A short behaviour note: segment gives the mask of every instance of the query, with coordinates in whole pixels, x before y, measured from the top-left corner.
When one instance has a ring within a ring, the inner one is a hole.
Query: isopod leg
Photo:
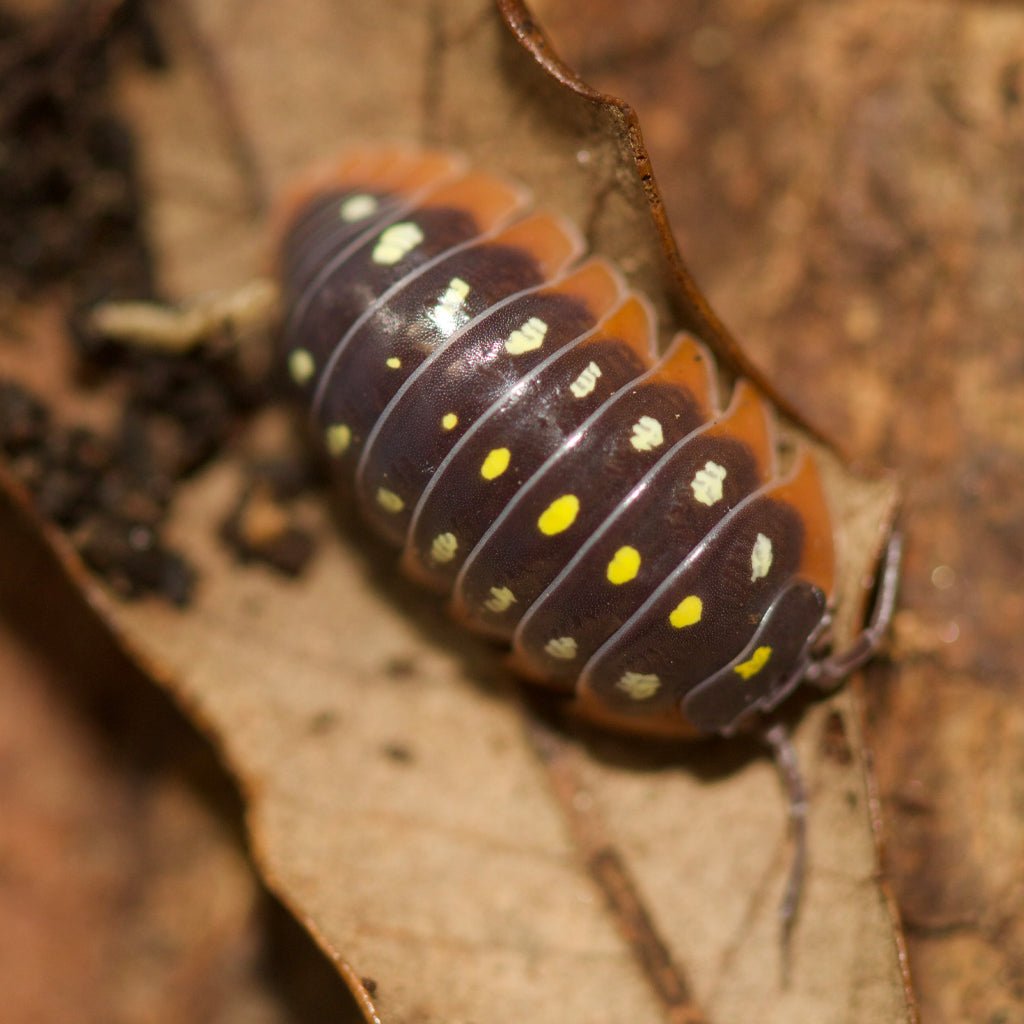
[[[804,680],[823,689],[831,689],[871,658],[879,646],[891,623],[895,608],[902,560],[903,538],[899,530],[892,532],[884,553],[876,598],[869,622],[847,650],[812,663],[804,676]]]
[[[806,790],[795,749],[792,744],[787,728],[781,723],[774,723],[763,733],[764,739],[771,748],[776,766],[787,792],[791,833],[794,845],[789,875],[779,913],[781,928],[781,949],[784,983],[788,975],[790,936],[804,886],[807,857],[807,799]]]
[[[790,824],[794,846],[789,876],[783,898],[779,909],[784,980],[788,973],[789,946],[791,933],[804,885],[807,856],[807,837],[806,833],[807,799],[806,790],[796,753],[786,728],[782,723],[774,723],[763,734],[765,741],[771,748],[777,769],[788,794]],[[799,672],[804,680],[826,689],[836,685],[873,655],[890,625],[894,613],[902,556],[902,535],[895,530],[889,540],[884,554],[877,595],[869,622],[847,650],[809,665]]]

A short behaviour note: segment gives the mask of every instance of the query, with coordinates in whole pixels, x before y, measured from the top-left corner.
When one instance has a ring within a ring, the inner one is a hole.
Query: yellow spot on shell
[[[654,674],[645,674],[629,671],[624,673],[616,683],[616,687],[635,700],[645,700],[653,696],[661,688],[661,682],[658,676]]]
[[[689,595],[679,603],[669,616],[669,621],[674,628],[681,629],[699,623],[702,617],[703,605],[702,599],[695,595]]]
[[[315,373],[315,362],[310,352],[302,348],[297,348],[288,357],[288,368],[290,376],[295,383],[301,385],[307,383]]]
[[[489,591],[491,596],[484,602],[484,607],[489,611],[496,614],[506,611],[516,600],[512,591],[507,587],[491,587]]]
[[[756,649],[751,657],[746,661],[739,664],[734,667],[734,671],[744,679],[749,679],[760,672],[770,659],[773,649],[769,646],[761,646]]]
[[[428,316],[443,336],[447,338],[468,321],[469,317],[464,308],[465,301],[471,291],[469,283],[457,277],[452,279]]]
[[[379,202],[375,197],[364,193],[359,193],[351,196],[342,202],[339,208],[339,216],[344,222],[349,223],[363,219],[378,210]]]
[[[371,255],[372,261],[379,265],[390,266],[399,262],[424,240],[424,234],[419,226],[411,222],[402,222],[390,226],[381,233]]]
[[[441,424],[443,429],[447,431],[453,430],[458,424],[459,420],[457,415],[453,412],[449,412],[442,417]]]
[[[511,333],[505,343],[506,351],[511,355],[521,355],[537,349],[541,347],[548,330],[548,324],[544,321],[537,317],[531,317],[518,329]]]
[[[638,451],[643,452],[650,451],[662,445],[664,441],[663,429],[659,421],[653,417],[643,415],[632,427],[631,445]]]
[[[328,427],[325,433],[325,442],[327,450],[332,456],[341,456],[347,451],[351,443],[352,433],[350,428],[344,424],[335,424]]]
[[[386,361],[386,366],[390,369],[399,369],[401,366],[401,359],[395,356],[391,356]]]
[[[727,475],[726,468],[712,461],[707,461],[703,469],[698,471],[691,482],[691,488],[697,501],[710,507],[723,498],[723,482]]]
[[[773,548],[771,540],[762,533],[758,533],[751,553],[751,565],[752,569],[751,582],[766,576],[770,570],[773,560]]]
[[[458,549],[457,539],[453,533],[447,532],[435,537],[431,545],[431,558],[435,563],[444,564],[450,562],[455,556]]]
[[[621,585],[634,579],[638,574],[641,564],[641,557],[638,551],[630,546],[623,546],[618,549],[609,563],[606,572],[607,578],[612,584]]]
[[[498,448],[490,451],[481,466],[480,473],[485,480],[493,480],[502,475],[507,469],[510,463],[511,454],[509,448]]]
[[[388,489],[383,488],[379,488],[376,495],[377,504],[386,511],[390,513],[398,513],[405,507],[405,503],[401,497]]]
[[[566,661],[574,659],[577,653],[577,641],[572,637],[565,636],[551,639],[545,644],[544,651],[551,657],[560,660]]]
[[[553,536],[565,531],[573,524],[579,512],[580,504],[578,497],[571,494],[567,494],[555,499],[541,515],[538,520],[538,528],[544,535]]]
[[[579,399],[585,397],[593,392],[597,385],[597,380],[602,376],[602,371],[596,362],[591,361],[570,386],[570,390],[573,396]]]

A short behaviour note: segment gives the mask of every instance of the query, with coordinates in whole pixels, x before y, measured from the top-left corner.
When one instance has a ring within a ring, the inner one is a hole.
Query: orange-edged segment
[[[714,374],[714,364],[706,347],[688,335],[679,334],[673,340],[668,349],[655,365],[652,379],[689,394],[701,413],[701,419],[706,421],[714,417],[718,408],[716,380]]]
[[[754,460],[758,479],[765,482],[775,476],[777,468],[774,421],[768,407],[756,388],[744,379],[735,386],[728,410],[716,421],[710,424],[705,433],[706,437],[728,437],[742,442]]]
[[[522,617],[606,520],[627,503],[630,495],[665,454],[707,422],[711,384],[708,362],[699,344],[682,339],[664,360],[618,389],[545,462],[506,505],[471,554],[456,582],[453,601],[456,614],[474,630],[509,639]],[[603,335],[617,337],[637,355],[646,355],[649,345],[647,316],[642,304],[631,301],[580,347],[583,359],[590,347],[597,351],[576,386],[598,388],[604,372]],[[606,568],[602,592],[619,591],[640,569],[639,555],[625,545]],[[511,591],[517,597],[516,606],[494,611],[491,596],[495,588]]]
[[[329,197],[344,197],[353,194],[395,195],[409,200],[464,171],[467,162],[460,155],[439,151],[423,151],[395,145],[353,149],[315,165],[290,185],[276,204],[272,217],[272,236],[279,243],[288,227],[302,217],[303,210],[311,201]]]
[[[542,361],[464,435],[427,486],[413,517],[403,563],[407,571],[438,590],[448,590],[471,551],[531,477],[611,396],[649,369],[653,333],[652,318],[645,301],[631,295],[595,329]],[[563,502],[542,521],[555,536],[572,502]],[[506,448],[509,458],[501,474],[489,475],[491,452]],[[503,592],[486,596],[491,608],[512,605],[520,600]],[[437,538],[445,536],[451,556],[438,558]]]
[[[821,536],[820,482],[814,460],[804,455],[786,480],[767,485],[724,514],[720,521],[584,665],[578,685],[617,713],[645,715],[679,705],[687,695],[719,672],[742,652],[775,602],[796,580],[801,580],[822,615],[831,579],[831,535]],[[740,677],[754,676],[780,660],[769,650],[754,650],[749,661],[736,669]],[[702,503],[713,494],[714,473],[694,489],[695,502]]]
[[[552,284],[521,293],[495,305],[488,314],[467,325],[412,372],[379,417],[363,449],[356,471],[357,489],[371,525],[398,544],[403,543],[411,511],[441,463],[481,417],[550,356],[594,329],[623,298],[621,277],[603,260],[591,260]],[[409,512],[388,513],[376,507],[375,497],[382,488],[402,496]],[[446,539],[436,548],[442,557],[453,554]],[[337,453],[339,461],[349,458],[350,443]],[[350,437],[348,424],[344,424],[346,441]]]
[[[799,454],[790,479],[777,488],[774,495],[775,500],[787,503],[798,512],[804,528],[804,539],[801,558],[795,575],[819,588],[827,597],[831,597],[835,581],[835,554],[831,519],[817,461],[810,452],[804,451]]]
[[[731,510],[771,481],[770,426],[767,410],[752,387],[738,387],[726,412],[716,420],[695,429],[668,450],[592,534],[524,616],[513,639],[515,665],[530,678],[571,682],[594,654]]]

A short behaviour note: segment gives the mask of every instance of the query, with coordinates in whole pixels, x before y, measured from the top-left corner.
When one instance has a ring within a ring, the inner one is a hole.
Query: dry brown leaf
[[[636,99],[657,167],[687,168],[665,198],[688,255],[717,304],[781,387],[856,451],[898,467],[905,483],[907,552],[893,672],[870,680],[873,747],[887,819],[887,867],[901,906],[923,1019],[935,1024],[1024,1020],[1024,815],[1022,663],[1024,659],[1021,465],[1024,451],[1021,323],[1024,319],[1024,227],[1020,170],[1024,127],[1024,8],[1020,4],[859,0],[836,7],[789,0],[719,0],[700,6],[633,0],[627,12],[613,0],[593,0],[586,32],[579,31],[572,2],[544,2],[558,44],[602,86]]]
[[[295,585],[234,564],[213,537],[236,486],[237,466],[225,459],[181,493],[170,533],[204,569],[198,604],[186,614],[147,604],[121,606],[90,582],[87,591],[129,650],[173,691],[219,746],[247,795],[252,840],[269,882],[335,957],[350,981],[373,977],[376,1010],[385,1021],[651,1021],[668,1017],[573,849],[562,806],[493,654],[448,626],[441,611],[407,595],[379,551],[329,542],[310,575]],[[804,909],[794,937],[792,984],[781,989],[776,913],[788,857],[784,810],[772,766],[711,744],[675,753],[593,735],[564,755],[581,788],[573,814],[599,821],[633,875],[649,911],[712,1021],[908,1020],[909,1015],[892,924],[878,883],[855,712],[849,694],[807,713],[796,736],[812,791],[812,860]],[[700,303],[679,300],[679,264],[665,254],[641,143],[627,110],[552,78],[482,1],[338,6],[321,0],[286,5],[205,3],[195,13],[236,94],[255,151],[275,186],[303,163],[361,137],[402,137],[455,146],[524,180],[583,225],[595,249],[612,256],[654,298],[666,330],[680,320],[717,330]],[[245,211],[245,192],[204,77],[179,37],[177,71],[163,79],[126,79],[122,93],[139,131],[164,279],[178,295],[239,283],[261,265],[265,237]],[[841,517],[846,561],[840,634],[849,637],[872,556],[892,509],[892,484],[855,478],[827,455],[829,491]],[[852,740],[852,759],[832,755],[836,712]],[[535,53],[543,46],[515,5],[507,4]]]
[[[5,925],[0,934],[0,981],[7,1024],[72,1020],[86,1024],[175,1024],[188,1019],[286,1024],[329,1017],[339,1023],[361,1018],[326,964],[318,971],[319,954],[253,876],[242,841],[240,801],[207,743],[115,645],[106,627],[83,607],[79,588],[65,577],[38,532],[36,520],[0,494],[0,700],[4,709],[0,728],[0,905]]]

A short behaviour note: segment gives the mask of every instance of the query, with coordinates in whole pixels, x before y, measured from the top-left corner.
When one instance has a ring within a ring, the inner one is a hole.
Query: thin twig
[[[219,110],[231,156],[243,181],[246,194],[246,207],[252,217],[262,216],[269,207],[269,193],[256,149],[245,126],[232,83],[217,52],[200,28],[188,0],[173,0],[173,6],[176,11],[187,43],[193,51],[212,98]]]
[[[793,842],[793,852],[789,876],[779,911],[781,930],[780,942],[781,946],[783,985],[788,985],[790,966],[790,954],[792,933],[805,882],[807,862],[807,795],[798,759],[787,729],[782,723],[775,723],[764,732],[764,739],[771,748],[778,771],[788,794],[790,825]]]
[[[526,708],[524,714],[526,734],[547,772],[553,791],[567,821],[573,841],[591,875],[603,894],[616,925],[662,1006],[669,1024],[707,1024],[707,1018],[701,1010],[682,969],[675,963],[640,894],[625,862],[606,833],[591,800],[585,799],[585,791],[573,762],[574,754],[567,742]]]

